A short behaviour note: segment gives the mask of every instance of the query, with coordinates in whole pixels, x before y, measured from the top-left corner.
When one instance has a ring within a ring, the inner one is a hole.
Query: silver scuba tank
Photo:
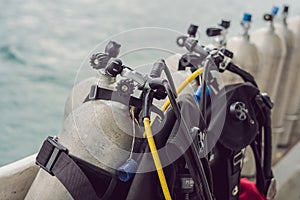
[[[289,97],[289,90],[288,79],[292,76],[293,70],[290,62],[292,53],[293,53],[293,48],[294,40],[292,31],[287,27],[288,6],[284,6],[282,14],[282,22],[275,25],[276,29],[276,32],[280,38],[282,42],[282,59],[280,65],[281,70],[278,71],[276,75],[279,77],[279,82],[277,95],[274,101],[275,105],[272,114],[273,134],[279,135],[278,144],[283,145],[287,144],[288,133],[285,131],[284,122],[284,118],[288,104]]]
[[[289,88],[287,108],[286,111],[286,115],[285,124],[287,137],[282,139],[287,143],[291,142],[290,141],[290,135],[295,132],[300,132],[299,120],[300,96],[300,89],[299,91],[300,81],[299,77],[300,69],[300,58],[299,54],[300,48],[300,16],[296,16],[288,19],[288,26],[292,31],[294,34],[294,50],[291,57],[291,75],[289,78],[289,83],[288,88]],[[298,120],[298,127],[295,125]]]
[[[247,13],[245,13],[241,22],[241,25],[244,31],[244,33],[240,36],[234,37],[228,40],[227,43],[227,49],[228,49],[234,53],[233,61],[242,68],[249,72],[250,73],[254,76],[256,76],[258,68],[259,62],[259,57],[258,52],[256,46],[252,43],[250,41],[249,31],[251,23],[251,14]],[[233,81],[237,81],[237,77],[236,79],[234,76]]]
[[[84,103],[75,110],[72,111],[65,120],[61,131],[58,135],[58,142],[69,149],[69,153],[110,173],[115,174],[117,168],[123,164],[129,157],[132,140],[132,121],[128,110],[128,106],[115,102],[103,100],[99,100],[95,101],[89,101]],[[62,184],[57,179],[41,169],[37,175],[25,199],[72,199],[71,197]],[[99,72],[99,76],[98,86],[103,88],[110,89],[114,88],[115,79]]]
[[[282,57],[282,52],[281,41],[279,37],[275,32],[273,21],[278,11],[278,7],[274,7],[272,13],[264,15],[264,19],[268,22],[267,26],[256,31],[250,34],[250,40],[256,45],[259,55],[259,65],[257,73],[257,81],[262,92],[267,92],[273,100],[276,95],[276,90],[275,86],[279,80],[275,80],[274,74],[278,73],[280,61]]]
[[[268,22],[268,26],[260,29],[256,31],[251,34],[251,40],[256,46],[259,53],[259,65],[257,73],[257,82],[261,92],[267,92],[273,101],[275,99],[278,89],[280,78],[277,74],[280,73],[280,64],[282,57],[282,45],[281,41],[279,37],[275,32],[275,28],[273,23],[273,19],[274,19],[278,11],[278,7],[274,7],[271,14],[264,14],[264,20]],[[278,134],[273,134],[272,141],[272,157],[275,158],[277,143],[278,145]]]
[[[250,28],[252,15],[248,13],[244,13],[241,23],[242,29],[243,27],[244,33],[240,36],[234,37],[228,40],[227,44],[227,48],[234,53],[233,61],[242,68],[249,72],[254,76],[256,76],[259,63],[259,57],[257,49],[254,44],[250,42],[249,30]],[[245,155],[243,168],[241,173],[244,176],[251,178],[255,176],[255,160],[251,148],[247,147],[245,151]],[[240,77],[236,76],[231,76],[230,82],[233,83],[240,81]]]
[[[96,85],[98,81],[96,77],[90,77],[81,81],[74,86],[69,94],[65,103],[64,115],[64,119],[66,119],[69,114],[83,103],[85,99],[89,93],[92,85]]]

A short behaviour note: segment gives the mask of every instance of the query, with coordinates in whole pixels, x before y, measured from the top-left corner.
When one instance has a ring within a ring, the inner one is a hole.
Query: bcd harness
[[[215,195],[217,200],[222,199],[237,200],[239,197],[241,172],[243,164],[245,146],[250,145],[254,155],[256,167],[256,185],[259,192],[269,199],[274,199],[276,192],[276,184],[271,167],[272,132],[271,127],[271,111],[273,104],[267,94],[260,94],[258,87],[252,75],[233,64],[234,63],[230,63],[226,66],[226,70],[230,71],[240,76],[246,82],[230,85],[226,85],[219,93],[214,104],[217,108],[226,113],[225,123],[220,137],[213,151],[212,156],[211,166],[213,177]],[[219,116],[207,116],[210,120],[209,124],[208,137],[211,137],[210,131],[214,126],[218,126]],[[226,99],[225,105],[218,101],[224,95]]]

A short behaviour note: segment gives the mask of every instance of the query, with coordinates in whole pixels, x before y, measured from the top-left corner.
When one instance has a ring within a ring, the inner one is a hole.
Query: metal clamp
[[[36,160],[36,164],[38,165],[46,171],[53,176],[54,175],[52,171],[52,169],[57,160],[59,156],[62,152],[67,153],[69,153],[68,152],[67,148],[58,143],[55,137],[51,137],[49,136],[44,142],[37,156]],[[45,157],[47,158],[45,161]]]

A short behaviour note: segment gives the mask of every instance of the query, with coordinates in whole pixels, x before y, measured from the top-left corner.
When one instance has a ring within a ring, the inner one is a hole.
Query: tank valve
[[[101,69],[105,68],[111,58],[116,58],[119,54],[121,45],[114,41],[109,41],[105,48],[105,53],[97,53],[92,55],[90,59],[90,65],[95,69]]]
[[[274,6],[270,14],[265,14],[263,18],[264,18],[265,21],[273,21],[274,18],[278,12],[279,8],[275,6]]]
[[[218,24],[219,27],[212,27],[207,29],[206,32],[207,36],[211,37],[218,36],[215,38],[215,42],[219,48],[220,47],[226,46],[226,40],[227,30],[230,26],[230,21],[228,20],[221,20],[221,23]]]
[[[243,18],[243,20],[241,22],[241,26],[243,27],[244,31],[243,35],[248,41],[249,39],[249,34],[248,32],[250,28],[250,26],[252,19],[252,15],[248,13],[244,13]]]

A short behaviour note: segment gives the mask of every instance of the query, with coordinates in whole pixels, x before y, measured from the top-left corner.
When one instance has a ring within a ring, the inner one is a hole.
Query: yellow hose
[[[154,162],[159,179],[160,183],[164,196],[166,200],[170,200],[172,199],[170,194],[166,180],[162,167],[161,163],[157,150],[155,142],[153,137],[149,118],[144,118],[143,123],[144,123],[145,131],[148,142],[150,149]]]
[[[182,90],[193,80],[198,76],[202,74],[204,69],[202,68],[204,67],[200,68],[194,72],[179,86],[176,91],[177,94],[181,93]],[[161,108],[162,111],[165,111],[168,107],[170,104],[170,100],[168,99]]]
[[[164,196],[166,200],[172,200],[169,190],[164,173],[162,167],[160,159],[157,150],[155,142],[153,136],[150,123],[150,119],[148,118],[144,118],[143,123],[144,123],[145,131],[144,135],[146,136],[154,162],[159,179],[160,183]],[[203,68],[200,68],[194,72],[180,85],[176,91],[177,95],[178,94],[193,80],[198,76],[203,73]],[[160,110],[165,111],[170,104],[169,98],[162,107]]]

